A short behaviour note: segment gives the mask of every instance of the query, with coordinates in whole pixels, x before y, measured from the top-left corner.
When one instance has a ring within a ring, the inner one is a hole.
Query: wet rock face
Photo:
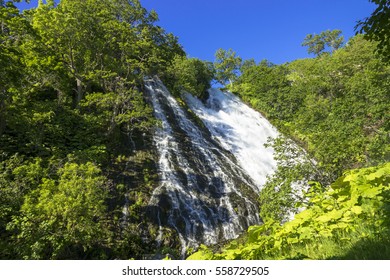
[[[158,242],[164,243],[164,230],[169,227],[176,232],[180,241],[183,255],[187,247],[196,247],[200,244],[213,244],[230,239],[235,238],[252,224],[260,223],[257,203],[258,187],[238,162],[233,154],[224,147],[220,140],[213,135],[212,130],[206,128],[208,124],[201,126],[197,120],[183,108],[177,102],[158,79],[150,79],[145,82],[148,97],[154,108],[155,116],[161,123],[160,127],[156,129],[154,139],[159,155],[158,168],[160,180],[159,185],[154,191],[149,203],[150,212],[160,229]],[[229,134],[227,130],[222,132]]]

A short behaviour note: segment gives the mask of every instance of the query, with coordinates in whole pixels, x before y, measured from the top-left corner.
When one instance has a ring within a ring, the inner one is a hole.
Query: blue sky
[[[329,29],[339,29],[343,31],[343,35],[347,39],[354,35],[354,27],[357,21],[370,15],[376,6],[366,0],[231,0],[140,0],[143,6],[149,10],[153,9],[159,14],[159,20],[157,24],[178,37],[181,44],[189,56],[206,60],[213,61],[215,52],[219,48],[227,49],[231,48],[244,59],[254,58],[258,62],[265,59],[277,64],[288,62],[300,58],[309,57],[305,48],[300,45],[307,34],[320,32]],[[28,7],[36,7],[37,0],[32,0]],[[26,3],[18,6],[27,7]]]

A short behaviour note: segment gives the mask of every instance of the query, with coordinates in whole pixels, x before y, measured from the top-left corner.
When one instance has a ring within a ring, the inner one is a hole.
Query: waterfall
[[[205,106],[190,94],[184,95],[188,105],[205,124],[200,124],[198,119],[179,104],[177,100],[170,94],[160,80],[154,78],[145,81],[148,97],[153,106],[155,117],[161,122],[154,135],[154,141],[159,154],[158,169],[160,180],[158,187],[153,191],[149,206],[156,221],[160,228],[159,239],[163,239],[162,229],[168,227],[176,231],[180,241],[183,257],[187,247],[196,247],[200,244],[208,245],[235,238],[253,224],[260,223],[257,200],[259,189],[264,182],[266,175],[271,173],[275,165],[272,156],[272,150],[263,148],[263,144],[268,137],[275,137],[276,131],[258,114],[231,95],[214,90],[210,91],[210,98]]]
[[[205,104],[190,94],[186,93],[184,97],[188,105],[204,123],[215,139],[219,141],[223,147],[232,153],[237,159],[240,165],[253,180],[257,187],[257,191],[260,191],[266,180],[267,175],[271,175],[276,168],[276,162],[273,158],[273,149],[263,147],[269,138],[273,139],[278,136],[277,130],[262,115],[245,104],[234,94],[227,92],[223,92],[217,89],[209,89],[209,97]]]

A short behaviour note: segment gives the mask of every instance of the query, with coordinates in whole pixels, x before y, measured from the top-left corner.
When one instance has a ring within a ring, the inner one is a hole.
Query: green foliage
[[[9,103],[16,91],[17,87],[20,87],[23,80],[24,69],[19,54],[19,49],[18,49],[22,37],[26,31],[27,27],[27,23],[19,14],[19,12],[12,2],[8,1],[7,3],[2,3],[0,6],[0,138],[4,131],[6,126],[8,109]]]
[[[213,67],[211,63],[205,62],[196,58],[188,58],[184,56],[179,56],[179,55],[174,58],[171,68],[169,66],[166,76],[164,80],[165,84],[169,87],[172,93],[176,95],[180,95],[184,91],[191,93],[198,97],[202,99],[207,99],[208,95],[206,90],[210,88],[214,75],[214,71]]]
[[[155,25],[157,14],[144,9],[138,0],[88,1],[62,0],[56,6],[54,1],[40,1],[37,8],[24,11],[22,15],[10,0],[0,5],[0,200],[0,259],[21,258],[31,259],[72,258],[124,258],[139,257],[154,250],[140,236],[149,236],[153,228],[145,218],[145,204],[151,194],[155,182],[154,171],[154,155],[150,148],[151,132],[155,123],[150,106],[145,102],[143,94],[143,76],[148,75],[164,75],[175,56],[184,53],[175,36]],[[127,203],[131,212],[124,222],[122,208]],[[139,153],[148,155],[139,158]]]
[[[202,98],[214,75],[214,70],[210,63],[186,57],[176,37],[155,25],[157,14],[144,9],[138,0],[86,1],[63,0],[57,5],[52,1],[40,1],[39,7],[20,14],[12,1],[0,1],[0,259],[19,258],[124,258],[139,257],[156,249],[140,235],[153,239],[156,229],[146,218],[144,205],[150,196],[155,182],[155,155],[150,148],[151,130],[155,124],[150,106],[146,104],[142,91],[144,75],[164,76],[176,92],[187,90]],[[262,212],[269,232],[274,227],[282,227],[277,223],[270,223],[271,219],[284,220],[283,214],[296,200],[290,183],[299,180],[318,180],[324,185],[339,176],[344,169],[384,163],[389,157],[389,141],[388,96],[390,81],[390,69],[379,61],[372,51],[377,45],[357,36],[344,47],[314,59],[300,60],[284,65],[273,65],[265,60],[257,65],[252,61],[243,62],[232,50],[217,50],[215,65],[217,80],[223,84],[230,82],[230,89],[240,92],[242,98],[264,114],[285,133],[307,149],[309,155],[316,159],[317,165],[296,161],[289,145],[279,139],[273,145],[280,154],[290,151],[291,157],[280,158],[281,166],[262,194]],[[350,210],[353,217],[367,217],[366,200],[374,201],[380,196],[385,200],[384,189],[361,189],[362,195]],[[330,224],[344,218],[346,211],[340,205],[317,217],[316,223]],[[331,48],[338,49],[340,41],[339,33],[328,33],[321,40]],[[357,232],[371,233],[378,231],[368,223],[356,228],[354,240],[362,241]],[[299,237],[292,235],[286,239],[289,244],[299,244]],[[229,251],[229,258],[240,256],[237,252]],[[123,218],[123,204],[129,213]],[[230,245],[232,250],[241,246],[237,243]],[[260,246],[254,241],[252,247]]]
[[[270,119],[279,129],[305,148],[305,153],[293,142],[281,137],[272,142],[279,167],[260,193],[260,215],[266,224],[250,228],[247,242],[243,245],[234,241],[218,254],[205,247],[190,257],[204,259],[309,258],[389,258],[388,220],[389,166],[352,171],[335,182],[330,190],[325,188],[348,168],[368,166],[389,161],[389,139],[386,133],[389,129],[388,111],[389,69],[374,54],[375,44],[368,42],[361,36],[356,36],[342,49],[336,44],[332,53],[313,59],[298,60],[285,65],[274,65],[264,60],[256,66],[252,61],[241,68],[242,73],[235,88],[242,98]],[[311,180],[317,180],[321,183],[311,183],[310,191],[305,198],[296,186],[300,183],[304,184]],[[308,209],[295,216],[294,220],[281,225],[291,215],[304,206]],[[379,246],[382,253],[376,252]],[[379,181],[374,180],[382,174]],[[322,44],[326,45],[325,36]],[[315,161],[309,159],[314,156]]]
[[[249,103],[256,109],[263,113],[279,130],[293,139],[307,151],[316,161],[326,176],[322,176],[321,183],[326,185],[337,178],[344,170],[378,164],[385,162],[389,159],[389,137],[386,132],[389,128],[389,120],[388,116],[389,106],[388,99],[390,68],[382,63],[374,54],[375,44],[365,40],[362,36],[356,36],[350,40],[346,46],[337,50],[333,54],[311,59],[296,60],[285,65],[273,65],[267,62],[263,62],[258,65],[246,68],[239,79],[236,88],[243,100]]]
[[[308,199],[305,210],[295,215],[294,219],[281,225],[277,222],[271,220],[260,226],[253,226],[248,229],[247,241],[243,244],[233,243],[227,246],[219,253],[213,253],[210,249],[203,247],[190,258],[201,259],[304,259],[355,258],[359,259],[372,258],[386,259],[390,258],[390,250],[384,248],[389,245],[390,215],[389,209],[390,197],[390,163],[381,166],[354,170],[347,172],[333,183],[327,191],[318,191],[323,188],[316,182],[311,182],[311,188],[306,195]],[[375,252],[378,245],[383,247],[381,252]],[[361,244],[365,242],[367,246]]]
[[[254,108],[265,114],[266,117],[272,120],[285,119],[289,119],[298,107],[302,97],[298,95],[293,95],[289,93],[290,83],[287,78],[288,70],[285,66],[276,66],[266,60],[262,60],[258,65],[254,65],[250,67],[243,67],[243,73],[239,78],[235,89],[245,101],[249,102]]]
[[[302,42],[302,46],[308,46],[308,53],[312,53],[318,56],[318,55],[322,54],[326,52],[325,49],[326,47],[330,48],[331,52],[333,52],[341,47],[343,43],[343,39],[342,35],[340,38],[341,32],[342,34],[341,30],[327,30],[322,32],[318,35],[314,34],[308,34],[305,38],[303,44]]]
[[[390,14],[390,0],[371,0],[369,1],[378,5],[373,13],[367,18],[359,22],[355,27],[359,33],[364,33],[365,37],[369,40],[373,41],[378,42],[377,50],[379,54],[383,57],[385,61],[390,62],[390,42],[389,44],[390,36],[390,20],[389,22]]]
[[[74,104],[78,104],[90,88],[98,85],[105,91],[114,91],[118,83],[118,77],[124,78],[129,82],[142,79],[144,75],[155,74],[166,66],[176,53],[182,53],[176,38],[170,34],[166,34],[161,28],[153,25],[157,18],[154,12],[148,13],[137,0],[132,1],[118,0],[108,2],[103,0],[93,1],[61,1],[57,7],[42,4],[33,12],[32,25],[39,40],[29,41],[25,44],[27,60],[31,67],[37,68],[50,73],[54,80],[50,81],[58,89],[61,85],[61,81],[65,78],[73,80]]]
[[[201,245],[198,250],[198,251],[193,254],[192,254],[186,259],[189,260],[208,260],[213,258],[213,254],[212,250],[210,250],[207,246],[203,245]]]
[[[22,157],[16,154],[8,159],[0,162],[0,241],[1,258],[15,258],[14,248],[10,247],[10,239],[12,234],[6,230],[8,223],[12,220],[12,216],[19,211],[24,199],[25,195],[37,187],[42,177],[46,173],[42,166],[41,160],[37,158],[32,162],[25,162]]]
[[[261,191],[259,196],[260,212],[260,216],[264,222],[273,221],[283,222],[289,219],[292,215],[300,210],[300,206],[304,201],[304,189],[307,188],[307,182],[311,180],[316,180],[320,179],[321,174],[315,163],[306,152],[291,140],[280,135],[269,144],[274,150],[274,158],[277,163],[277,168],[274,174],[268,178]]]
[[[99,247],[102,247],[108,238],[109,231],[105,226],[104,219],[106,214],[104,202],[107,198],[107,179],[101,176],[99,168],[91,163],[81,164],[67,164],[57,172],[58,179],[42,178],[41,182],[36,190],[32,191],[26,196],[18,217],[14,218],[12,223],[8,227],[17,233],[18,254],[23,258],[30,259],[52,259],[75,258],[81,250],[87,257],[87,253],[93,249],[96,253]]]
[[[236,54],[232,49],[226,50],[222,49],[218,49],[215,54],[215,58],[214,65],[216,72],[216,80],[225,86],[229,81],[230,86],[233,87],[233,82],[237,79],[242,62],[242,59],[238,56]]]

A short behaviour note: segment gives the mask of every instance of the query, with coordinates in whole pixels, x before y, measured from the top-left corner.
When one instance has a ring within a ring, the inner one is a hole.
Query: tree
[[[21,215],[15,219],[9,227],[18,232],[17,239],[20,257],[30,259],[52,259],[77,258],[80,252],[87,253],[100,247],[104,247],[109,237],[109,231],[104,223],[105,211],[105,201],[107,197],[107,179],[101,175],[100,169],[91,163],[82,164],[68,163],[62,168],[58,170],[58,179],[43,178],[39,188],[28,194],[21,208]]]
[[[189,92],[202,99],[207,99],[207,91],[211,86],[211,82],[214,76],[214,70],[212,64],[201,60],[196,58],[188,58],[184,56],[177,55],[173,61],[172,66],[168,69],[168,73],[167,73],[169,77],[164,80],[174,94],[181,94],[183,90]]]
[[[116,67],[119,62],[116,56],[112,56],[112,40],[117,34],[113,33],[113,17],[115,21],[113,2],[107,3],[106,4],[101,1],[72,1],[64,0],[56,7],[50,4],[40,4],[36,10],[33,19],[33,25],[38,34],[41,39],[41,43],[46,47],[46,52],[43,59],[39,64],[46,64],[50,71],[55,70],[65,72],[74,82],[74,104],[77,105],[84,96],[86,89],[91,83],[92,80],[97,79],[101,76],[109,74],[107,70],[116,71]],[[128,40],[133,40],[134,36],[129,35]],[[84,16],[87,14],[95,14],[95,16]],[[121,25],[116,25],[116,31]],[[94,11],[100,10],[99,15]],[[106,36],[110,36],[111,40]]]
[[[245,60],[243,61],[240,68],[240,72],[242,73],[246,71],[246,70],[251,68],[252,67],[256,66],[256,63],[254,59],[252,58],[253,59]]]
[[[125,193],[133,187],[146,188],[143,169],[154,168],[151,152],[148,146],[153,122],[152,108],[145,102],[142,89],[144,75],[162,73],[177,53],[183,52],[175,37],[154,24],[157,16],[154,12],[147,12],[137,0],[65,0],[59,1],[39,1],[39,7],[20,13],[11,1],[0,1],[0,205],[0,258],[106,258],[101,253],[111,254],[122,240],[123,231],[140,236],[139,226],[145,211],[141,209],[138,221],[133,218],[125,228],[119,222],[123,214],[116,208],[123,206]],[[122,258],[131,258],[140,252],[125,250]],[[142,150],[142,157],[129,157]],[[126,181],[126,190],[116,187]],[[109,186],[110,196],[107,200],[106,186]],[[108,215],[110,223],[109,228],[104,220]],[[145,245],[139,236],[138,243]]]
[[[1,1],[0,4],[0,138],[5,129],[7,118],[7,109],[9,101],[16,90],[15,88],[19,86],[23,77],[23,70],[24,68],[21,62],[19,52],[19,46],[21,39],[27,28],[27,22],[20,16],[19,11],[13,3]]]
[[[121,77],[130,82],[139,82],[144,76],[162,69],[174,56],[175,52],[182,51],[175,37],[170,34],[166,34],[160,27],[153,25],[157,18],[156,12],[149,12],[143,8],[138,0],[115,0],[111,1],[97,0],[76,1],[63,0],[56,6],[49,4],[40,4],[32,17],[33,26],[39,37],[41,45],[37,49],[37,44],[31,43],[30,49],[26,52],[39,57],[39,53],[30,50],[39,49],[45,52],[41,60],[31,59],[31,61],[37,61],[38,66],[46,66],[47,72],[57,72],[60,80],[64,80],[64,74],[72,81],[74,105],[77,106],[84,97],[89,88],[99,83],[104,92],[109,92],[116,87],[117,77]]]
[[[358,21],[358,23],[355,27],[358,33],[365,33],[365,37],[370,40],[378,42],[377,50],[379,54],[381,54],[385,60],[385,61],[390,62],[390,0],[371,0],[369,1],[378,5],[378,6],[372,14],[367,18],[362,21]]]
[[[314,34],[308,34],[305,38],[303,44],[302,42],[302,46],[308,46],[308,53],[312,53],[318,56],[319,55],[323,53],[326,53],[328,51],[325,51],[326,47],[330,48],[330,51],[333,52],[338,49],[343,45],[343,36],[340,36],[342,32],[340,30],[336,30],[330,31],[331,30],[327,30],[322,32],[318,35]]]
[[[215,55],[215,60],[214,65],[216,72],[216,78],[218,82],[225,86],[228,81],[232,89],[233,83],[237,79],[239,72],[241,66],[242,60],[232,49],[226,50],[222,49],[218,49]]]
[[[316,160],[322,170],[321,183],[328,183],[338,177],[343,171],[347,169],[382,163],[389,160],[389,136],[384,132],[389,130],[388,103],[388,90],[390,79],[390,68],[378,59],[373,52],[375,48],[375,43],[365,40],[363,35],[352,37],[347,45],[332,54],[309,59],[296,60],[285,65],[268,66],[266,63],[246,68],[241,75],[235,86],[241,97],[262,113],[283,133],[288,135],[302,145]]]

